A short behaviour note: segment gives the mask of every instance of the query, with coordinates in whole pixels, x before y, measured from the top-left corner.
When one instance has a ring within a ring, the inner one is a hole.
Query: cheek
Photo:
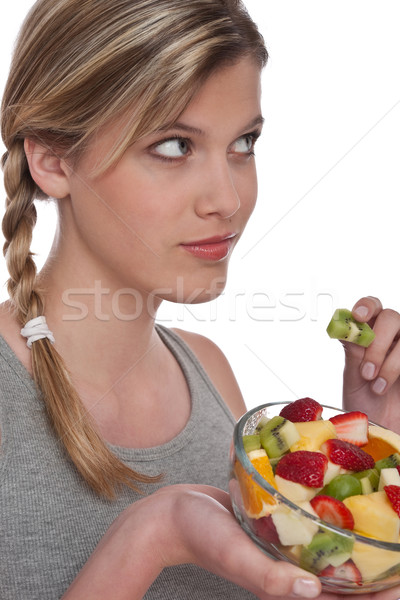
[[[117,212],[131,223],[154,227],[154,223],[166,210],[169,204],[168,199],[170,194],[168,183],[146,168],[134,169],[127,160],[127,164],[122,163],[115,171],[99,182],[99,187],[105,195],[111,208]]]
[[[108,228],[120,230],[121,234],[131,229],[135,230],[139,226],[145,226],[146,222],[150,221],[156,211],[156,207],[151,200],[156,200],[151,195],[146,194],[140,182],[122,172],[116,172],[96,181],[91,187],[90,194],[92,200],[89,204],[93,210],[93,218],[101,222],[105,222]]]
[[[255,165],[244,177],[240,178],[239,185],[240,185],[239,196],[241,200],[241,205],[242,211],[247,220],[251,216],[256,204],[258,192],[258,188],[257,175]]]

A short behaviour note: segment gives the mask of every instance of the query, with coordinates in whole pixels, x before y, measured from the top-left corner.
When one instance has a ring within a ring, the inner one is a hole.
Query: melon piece
[[[400,476],[399,471],[395,468],[383,468],[380,472],[380,477],[379,481],[378,490],[379,491],[383,490],[385,486],[392,485],[400,486]]]
[[[327,469],[324,476],[324,486],[325,486],[331,482],[334,478],[341,474],[344,474],[349,472],[341,467],[341,466],[334,463],[328,460],[328,464]]]
[[[308,545],[318,530],[318,524],[302,514],[298,511],[292,510],[282,504],[271,516],[279,537],[281,544],[287,546]],[[313,510],[311,504],[307,502],[298,504],[302,509],[311,514],[317,516]]]
[[[290,451],[293,452],[301,450],[306,451],[319,451],[321,446],[326,440],[337,437],[334,425],[328,420],[319,420],[315,421],[311,421],[307,422],[295,423],[296,428],[300,436],[300,439],[290,446]]]
[[[379,540],[397,543],[399,538],[400,524],[400,519],[392,507],[384,491],[379,491],[371,494],[350,496],[342,500],[354,517],[354,530],[359,533]]]
[[[275,475],[275,481],[278,492],[297,505],[299,502],[303,502],[311,500],[319,490],[319,488],[313,488],[283,478],[278,475]]]

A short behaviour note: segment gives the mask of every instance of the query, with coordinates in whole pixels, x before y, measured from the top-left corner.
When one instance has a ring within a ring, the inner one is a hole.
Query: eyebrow
[[[205,132],[198,128],[190,126],[182,122],[178,121],[175,123],[167,126],[160,129],[160,131],[165,131],[173,129],[183,131],[195,135],[204,136]],[[259,125],[263,125],[265,118],[261,115],[259,115],[256,117],[241,129],[241,131],[245,131],[253,128]]]

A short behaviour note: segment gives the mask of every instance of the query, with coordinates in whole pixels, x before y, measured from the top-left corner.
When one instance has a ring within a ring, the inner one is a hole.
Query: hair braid
[[[126,485],[138,491],[137,482],[152,483],[160,477],[150,477],[137,473],[122,463],[109,449],[94,428],[89,415],[71,381],[70,375],[61,357],[48,339],[41,339],[33,344],[31,350],[33,377],[42,395],[51,422],[55,431],[77,469],[95,491],[111,499],[120,485]],[[44,303],[37,287],[36,268],[30,249],[33,228],[36,223],[36,211],[34,203],[37,188],[30,175],[22,142],[16,142],[3,157],[4,180],[7,195],[6,210],[3,220],[3,231],[5,238],[4,251],[10,276],[8,283],[8,290],[20,325],[44,313]]]
[[[33,291],[36,277],[36,266],[30,251],[33,229],[36,223],[37,214],[34,202],[36,186],[30,175],[22,141],[17,141],[3,157],[4,183],[7,196],[5,213],[2,227],[5,240],[3,250],[10,276],[8,283],[8,291],[17,309],[20,323],[22,324],[38,314],[42,307],[42,303],[39,295]]]

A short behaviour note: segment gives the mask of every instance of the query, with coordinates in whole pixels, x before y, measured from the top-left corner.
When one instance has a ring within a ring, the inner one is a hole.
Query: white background
[[[327,337],[325,328],[336,306],[350,307],[364,294],[378,295],[385,305],[399,310],[400,122],[400,41],[399,30],[400,6],[397,0],[247,0],[246,5],[266,39],[270,60],[264,74],[263,111],[266,118],[265,132],[257,153],[259,176],[259,202],[251,222],[232,259],[230,277],[225,293],[213,303],[188,307],[165,304],[159,314],[159,322],[200,332],[217,342],[229,358],[249,407],[268,401],[289,400],[308,395],[324,403],[339,406],[341,401],[341,375],[343,360],[341,345]],[[16,0],[3,11],[0,27],[0,84],[3,89],[13,41],[23,17],[32,4],[30,0]],[[53,209],[45,204],[40,210],[33,246],[41,266],[51,243],[54,221]],[[1,287],[8,276],[2,264],[0,275]],[[6,298],[6,292],[2,286],[0,298]]]

